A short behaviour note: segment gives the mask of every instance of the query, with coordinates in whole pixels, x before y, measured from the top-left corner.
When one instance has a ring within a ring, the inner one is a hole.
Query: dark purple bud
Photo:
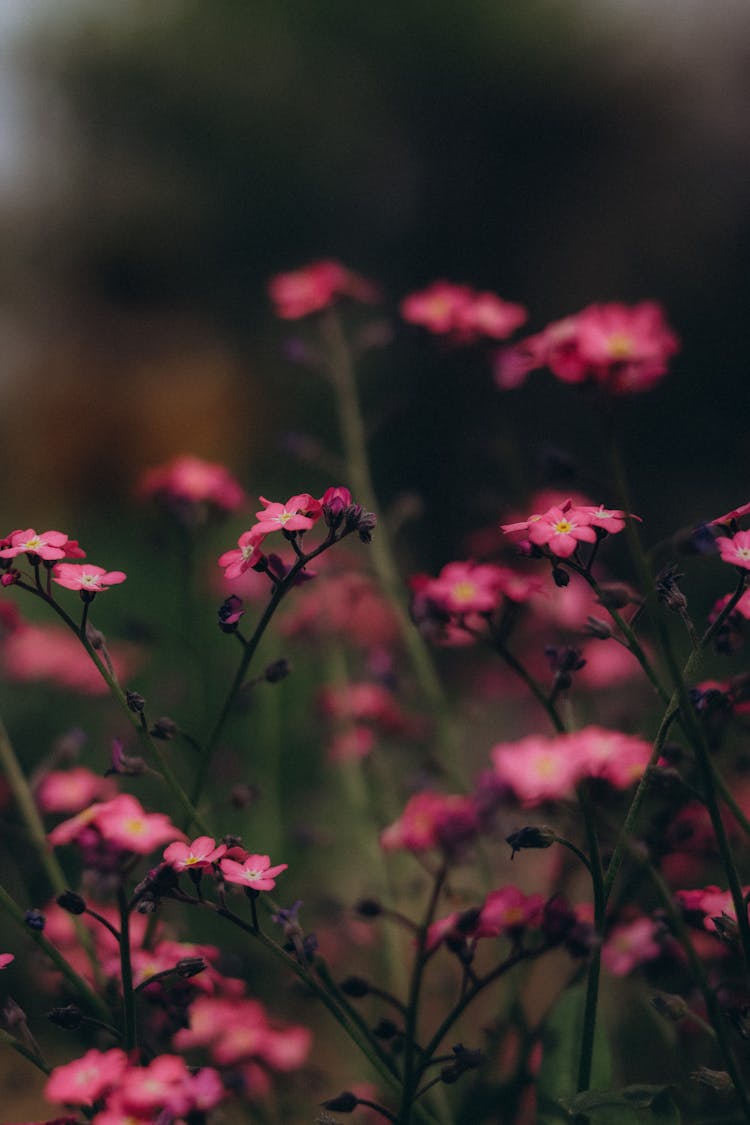
[[[138,714],[142,713],[145,707],[145,698],[139,693],[134,691],[128,690],[126,692],[126,702],[129,709],[133,712]]]
[[[169,717],[163,716],[156,720],[152,727],[150,732],[152,736],[161,740],[168,741],[172,740],[176,735],[178,731],[177,723]]]
[[[336,1097],[327,1100],[320,1104],[324,1109],[336,1112],[347,1113],[352,1113],[360,1103],[358,1098],[352,1093],[348,1091],[344,1091]]]
[[[44,930],[46,920],[44,914],[37,909],[30,909],[26,911],[24,918],[26,925],[31,929],[40,932]]]
[[[86,903],[82,896],[71,890],[67,890],[56,897],[56,901],[58,905],[72,915],[80,915],[84,913],[86,909]]]
[[[226,633],[230,633],[236,631],[237,626],[244,612],[242,599],[235,595],[232,595],[223,602],[218,611],[218,622],[221,630]]]

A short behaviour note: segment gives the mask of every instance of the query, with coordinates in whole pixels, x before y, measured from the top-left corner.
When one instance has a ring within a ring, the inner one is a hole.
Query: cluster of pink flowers
[[[649,390],[665,375],[669,360],[679,351],[679,340],[667,324],[661,306],[654,302],[643,302],[634,306],[617,303],[590,305],[579,313],[550,324],[541,332],[500,353],[496,368],[496,382],[504,390],[520,385],[531,370],[546,367],[562,382],[577,384],[591,382],[617,395]]]
[[[349,270],[340,263],[332,260],[321,260],[296,270],[275,275],[269,282],[268,290],[276,315],[283,319],[298,319],[327,308],[341,298],[347,298],[366,303],[376,302],[380,296],[378,288],[368,280]]]
[[[408,580],[412,593],[411,613],[422,632],[435,642],[444,645],[459,645],[471,643],[475,631],[483,627],[483,618],[494,614],[504,602],[523,603],[544,588],[544,582],[520,574],[510,568],[490,563],[476,563],[472,561],[457,561],[445,565],[436,578],[423,574],[414,575]]]
[[[651,752],[651,745],[641,738],[592,725],[576,732],[549,738],[541,735],[530,735],[520,741],[496,744],[490,752],[495,778],[510,790],[525,807],[532,807],[548,801],[566,800],[573,797],[577,783],[584,778],[596,778],[604,780],[617,789],[626,789],[642,776]]]
[[[171,1121],[183,1122],[193,1114],[204,1114],[217,1106],[226,1097],[220,1074],[214,1068],[204,1067],[195,1073],[180,1056],[165,1054],[156,1058],[146,1066],[133,1065],[124,1051],[114,1048],[104,1052],[92,1049],[80,1058],[53,1070],[45,1087],[45,1095],[51,1103],[82,1106],[103,1102],[103,1106],[92,1118],[93,1125],[121,1125],[125,1122],[152,1122],[162,1115]]]
[[[269,1070],[287,1072],[303,1065],[308,1056],[311,1044],[311,1033],[305,1026],[282,1024],[269,1018],[262,1004],[255,999],[242,996],[200,996],[191,1006],[189,1027],[178,1030],[173,1039],[175,1049],[185,1051],[203,1048],[207,1050],[212,1062],[219,1067],[231,1067],[233,1073],[241,1078],[244,1093],[258,1098],[269,1092]]]
[[[329,750],[330,757],[334,760],[363,757],[373,749],[377,736],[392,736],[410,739],[420,737],[424,732],[424,725],[422,721],[405,713],[398,704],[392,691],[380,684],[368,681],[347,684],[343,687],[323,687],[318,694],[318,704],[323,715],[336,729],[336,736]]]
[[[52,566],[52,579],[62,587],[80,591],[84,596],[91,596],[126,580],[126,574],[120,571],[107,572],[104,568],[91,564],[66,563],[59,560],[67,558],[86,558],[86,552],[80,548],[78,541],[70,539],[67,534],[53,530],[40,533],[31,528],[12,532],[0,542],[0,559],[12,560],[23,554],[34,564],[41,562]],[[18,580],[19,574],[8,562],[1,581],[3,585],[10,585]]]
[[[154,467],[144,473],[137,486],[137,493],[144,498],[153,498],[172,508],[191,508],[204,507],[222,512],[233,512],[245,505],[246,499],[244,491],[236,479],[223,464],[207,461],[192,455],[182,455],[165,464]]]
[[[225,570],[225,579],[232,580],[241,576],[246,570],[259,565],[264,557],[262,547],[265,539],[271,534],[282,531],[301,534],[309,530],[323,517],[332,522],[342,523],[347,513],[356,510],[349,490],[341,486],[328,488],[319,500],[307,493],[297,494],[284,503],[271,501],[260,497],[263,508],[255,513],[257,522],[239,537],[238,547],[222,554],[217,562]]]
[[[423,327],[434,334],[450,336],[456,342],[469,343],[481,338],[496,340],[506,339],[528,319],[528,312],[523,306],[505,301],[492,292],[478,292],[468,286],[437,280],[424,290],[407,295],[401,302],[401,315],[407,322]]]
[[[602,533],[614,534],[623,530],[627,518],[639,518],[621,510],[604,508],[603,506],[575,505],[571,499],[567,499],[560,504],[553,506],[544,512],[530,515],[526,520],[500,526],[505,534],[523,533],[528,543],[557,558],[567,558],[573,555],[581,543],[594,544]]]
[[[287,870],[288,864],[271,865],[269,856],[252,853],[238,845],[229,847],[225,844],[217,845],[212,837],[200,836],[188,844],[182,841],[173,842],[165,849],[163,856],[164,862],[179,873],[186,871],[203,871],[218,868],[225,881],[258,891],[266,891],[274,888],[276,876]]]
[[[525,929],[539,926],[542,920],[545,901],[544,896],[538,893],[527,895],[514,885],[507,885],[489,893],[481,907],[471,913],[455,911],[433,923],[428,930],[427,949],[432,949],[452,934],[473,942],[483,938],[516,937]]]
[[[710,885],[703,888],[688,890],[680,890],[675,892],[675,897],[687,915],[695,915],[700,918],[702,926],[709,932],[713,934],[717,933],[716,921],[724,916],[736,923],[737,917],[731,892],[721,890],[717,885]],[[746,901],[750,891],[750,887],[746,886],[741,889]]]
[[[182,835],[164,813],[147,813],[136,798],[128,794],[121,794],[108,801],[94,803],[72,818],[57,825],[49,834],[48,838],[52,846],[66,845],[74,842],[81,846],[88,846],[104,843],[115,849],[142,855],[148,855],[158,846]]]
[[[439,848],[450,850],[472,838],[478,830],[479,820],[477,809],[472,797],[457,795],[446,795],[431,791],[423,791],[410,798],[401,815],[395,822],[383,830],[380,836],[381,847],[387,851],[403,849],[418,852]]]

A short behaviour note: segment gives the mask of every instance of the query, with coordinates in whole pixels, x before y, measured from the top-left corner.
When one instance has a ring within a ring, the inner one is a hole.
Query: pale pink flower
[[[68,542],[68,536],[64,533],[52,530],[42,533],[38,533],[32,528],[21,531],[15,531],[4,541],[8,544],[0,550],[0,557],[7,558],[12,558],[22,553],[28,553],[46,561],[59,560],[66,556],[65,546]]]
[[[469,304],[457,310],[456,320],[458,335],[467,342],[480,337],[496,340],[506,339],[528,319],[528,312],[523,306],[506,301],[491,292],[481,292],[473,295]]]
[[[52,575],[53,581],[66,588],[92,594],[105,591],[108,587],[122,583],[126,580],[126,573],[119,571],[107,572],[104,568],[90,564],[58,563],[54,568]]]
[[[517,742],[497,744],[490,752],[496,777],[510,788],[524,806],[529,807],[548,801],[566,800],[574,796],[575,786],[581,775],[577,757],[570,752],[562,737],[552,739],[537,735],[531,735]]]
[[[445,281],[435,281],[424,290],[407,295],[401,302],[401,316],[408,322],[423,327],[436,334],[447,334],[456,331],[460,312],[469,306],[472,300],[472,291],[467,285],[459,285]]]
[[[602,947],[602,963],[614,975],[625,976],[642,964],[655,959],[663,953],[663,943],[658,939],[663,931],[661,924],[646,916],[640,916],[631,921],[617,924],[609,932]]]
[[[255,525],[257,532],[266,535],[275,531],[283,530],[290,531],[308,531],[321,516],[321,502],[306,493],[293,496],[284,504],[270,501],[261,496],[260,499],[265,508],[255,514],[259,522]]]
[[[287,869],[289,865],[285,864],[270,866],[270,857],[266,855],[250,854],[241,863],[226,857],[220,860],[220,866],[223,877],[228,882],[238,884],[259,891],[265,891],[272,890],[275,886],[275,877]]]
[[[84,766],[63,770],[51,771],[42,777],[35,789],[35,799],[41,811],[47,813],[76,813],[90,805],[96,799],[112,798],[116,792],[116,786],[112,780],[96,774]]]
[[[93,826],[104,840],[115,847],[140,854],[148,854],[158,846],[182,835],[165,814],[157,813],[147,813],[136,798],[128,794],[121,794],[109,801],[95,803],[71,819],[60,823],[49,835],[50,843],[54,846],[70,843],[77,839],[83,830]]]
[[[233,580],[238,578],[248,570],[256,565],[263,556],[262,545],[265,536],[260,529],[258,524],[240,536],[238,542],[238,547],[222,554],[218,560],[218,565],[225,568],[224,576],[225,580]]]
[[[243,489],[224,464],[207,461],[192,455],[182,455],[165,464],[152,468],[144,473],[138,485],[138,494],[144,497],[154,497],[170,504],[196,505],[205,504],[221,511],[232,512],[243,506],[246,499]]]
[[[750,531],[739,531],[732,538],[720,537],[716,539],[716,545],[723,561],[731,564],[741,569],[750,569]]]
[[[124,1051],[116,1048],[103,1052],[93,1049],[85,1053],[82,1057],[64,1065],[54,1068],[45,1087],[45,1098],[54,1103],[77,1105],[89,1105],[96,1101],[119,1084],[128,1066],[128,1059]]]
[[[226,844],[216,845],[214,839],[203,836],[195,839],[189,845],[182,842],[176,842],[169,845],[163,852],[163,860],[178,872],[190,869],[195,870],[203,870],[209,868],[223,856],[227,849]]]
[[[366,279],[347,269],[339,261],[323,260],[293,271],[275,275],[268,284],[268,290],[276,315],[284,319],[298,319],[331,306],[339,297],[347,297],[366,303],[378,301],[379,295],[377,287]]]

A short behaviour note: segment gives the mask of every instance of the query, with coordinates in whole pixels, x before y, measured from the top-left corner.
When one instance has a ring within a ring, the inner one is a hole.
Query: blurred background
[[[750,482],[743,436],[750,407],[745,387],[750,227],[750,131],[748,127],[750,12],[742,0],[533,0],[385,3],[214,0],[123,0],[104,6],[88,0],[1,0],[0,5],[0,228],[3,238],[0,309],[3,517],[8,527],[61,523],[61,510],[109,511],[112,496],[128,496],[140,468],[186,451],[228,461],[252,493],[309,487],[288,438],[307,430],[326,440],[330,403],[281,357],[283,332],[273,320],[264,290],[268,275],[328,255],[380,281],[393,300],[437,277],[476,284],[528,305],[535,329],[594,300],[659,298],[684,342],[674,375],[658,390],[624,406],[639,511],[668,526],[746,501]],[[434,549],[443,561],[454,536],[520,493],[503,458],[504,428],[519,429],[529,450],[520,474],[539,484],[538,453],[552,447],[585,459],[590,417],[579,419],[565,387],[501,396],[474,357],[442,355],[394,321],[399,345],[377,355],[368,391],[381,426],[373,438],[379,490],[386,500],[403,488],[423,494],[427,515],[445,515],[445,501],[472,493],[475,507]],[[685,490],[663,492],[665,463],[678,464]]]
[[[206,726],[202,710],[226,680],[229,655],[215,661],[220,643],[203,589],[191,647],[183,644],[184,606],[179,541],[132,501],[142,470],[185,452],[227,463],[250,494],[279,498],[345,481],[335,466],[340,450],[331,390],[299,362],[298,326],[275,320],[265,291],[269,275],[327,256],[381,283],[387,299],[371,323],[361,385],[371,425],[371,453],[382,510],[413,517],[400,541],[405,569],[435,570],[466,550],[466,534],[521,509],[532,489],[547,484],[583,485],[595,502],[612,503],[598,421],[581,394],[541,373],[513,393],[495,389],[488,354],[444,346],[398,321],[398,300],[439,277],[488,289],[529,308],[533,331],[594,301],[659,299],[684,345],[669,377],[653,392],[618,403],[634,498],[649,543],[750,500],[750,396],[746,388],[750,237],[750,7],[740,0],[415,0],[360,4],[337,0],[116,0],[0,0],[0,535],[14,528],[60,528],[83,540],[92,561],[129,572],[126,591],[97,604],[97,622],[119,639],[162,653],[157,680],[132,681],[163,708]],[[264,793],[253,829],[275,855],[314,869],[322,845],[335,868],[338,837],[321,841],[329,800],[352,807],[351,793],[315,779],[322,737],[309,719],[314,685],[335,672],[313,653],[321,667],[296,666],[292,693],[260,701],[241,751],[280,746],[279,757],[224,754],[217,777],[243,778]],[[122,723],[105,702],[89,711],[70,692],[46,695],[4,685],[3,709],[23,755],[39,762],[63,731],[84,721],[100,729],[86,751],[99,773]],[[498,731],[497,711],[482,710],[464,737],[475,743],[467,774],[480,767]],[[207,575],[247,522],[245,517],[202,545]],[[186,695],[182,664],[203,675],[203,694]],[[503,729],[509,738],[529,707],[517,698]],[[612,724],[632,703],[616,690],[609,701]],[[508,684],[480,689],[507,708]],[[243,830],[224,793],[217,808]],[[420,750],[394,772],[416,771]],[[286,651],[274,640],[268,659]]]

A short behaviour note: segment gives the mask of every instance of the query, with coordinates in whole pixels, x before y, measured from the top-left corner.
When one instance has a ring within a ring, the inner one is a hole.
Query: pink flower
[[[749,514],[750,514],[750,502],[749,502],[711,521],[709,525],[720,524],[730,524]]]
[[[45,1087],[45,1098],[54,1103],[77,1105],[88,1105],[93,1103],[118,1085],[128,1066],[128,1060],[124,1051],[117,1047],[104,1052],[92,1049],[80,1058],[53,1070]]]
[[[226,882],[234,883],[260,891],[272,890],[275,886],[275,877],[287,869],[287,864],[270,866],[270,856],[264,855],[250,854],[241,862],[224,857],[220,862],[220,867]]]
[[[510,789],[527,808],[548,801],[571,799],[580,776],[579,762],[576,757],[570,754],[562,738],[550,739],[537,735],[531,735],[517,742],[497,744],[490,752],[496,777]]]
[[[491,613],[497,608],[501,599],[500,578],[499,568],[491,564],[476,564],[472,562],[452,562],[443,567],[437,578],[428,580],[420,586],[420,594],[430,599],[436,607],[450,614]]]
[[[96,803],[74,817],[57,825],[49,835],[49,840],[53,847],[70,843],[77,839],[86,828],[94,827],[104,841],[120,849],[146,855],[159,846],[182,835],[165,814],[146,812],[136,798],[127,794],[122,794],[109,801]]]
[[[28,553],[46,561],[63,559],[66,553],[64,548],[68,541],[68,535],[57,531],[49,531],[39,534],[32,528],[21,531],[14,531],[5,541],[6,545],[0,552],[0,557],[7,558],[12,558],[22,553]]]
[[[182,842],[176,842],[169,845],[163,852],[164,861],[179,872],[189,869],[202,870],[209,868],[223,856],[227,849],[226,844],[216,845],[214,839],[203,836],[192,841],[189,845]]]
[[[569,502],[561,507],[553,507],[538,517],[530,519],[528,529],[529,540],[536,546],[546,546],[554,557],[567,558],[575,552],[580,542],[595,543],[597,536],[592,526],[592,519],[586,510],[573,508]]]
[[[661,924],[646,916],[640,916],[631,921],[615,925],[608,934],[602,948],[602,963],[614,975],[625,976],[639,966],[660,956],[663,951],[663,944],[659,939],[663,931]]]
[[[4,678],[13,682],[49,681],[67,690],[90,695],[107,694],[108,687],[75,636],[64,627],[51,624],[29,624],[23,621],[18,628],[0,641],[0,661]],[[116,674],[121,681],[134,670],[135,662],[135,649],[131,646],[111,644],[109,649]]]
[[[381,847],[387,851],[405,849],[417,852],[439,847],[451,848],[468,840],[477,832],[479,818],[472,798],[458,795],[446,795],[428,791],[413,795],[407,803],[400,818],[381,832],[380,841]]]
[[[306,493],[293,496],[284,504],[269,501],[261,496],[260,499],[265,508],[255,514],[259,521],[254,530],[264,535],[280,530],[293,531],[308,531],[321,516],[321,502]]]
[[[518,385],[528,371],[546,365],[558,379],[570,383],[595,382],[615,394],[632,393],[648,390],[658,382],[666,372],[669,359],[679,350],[679,341],[666,323],[661,306],[654,302],[643,302],[631,307],[617,303],[589,306],[578,314],[553,323],[536,335],[528,338],[501,356],[496,373],[496,380],[503,390]]]
[[[346,269],[341,263],[324,259],[294,271],[276,275],[269,281],[268,290],[277,316],[284,319],[298,319],[331,306],[338,297],[348,297],[361,302],[370,303],[377,301],[379,296],[377,287],[359,275]]]
[[[75,813],[88,806],[97,798],[109,798],[115,795],[116,789],[112,780],[103,777],[84,767],[80,766],[65,770],[51,771],[44,776],[36,787],[35,798],[40,810],[47,813]]]
[[[475,938],[503,936],[516,933],[527,926],[538,925],[541,920],[545,900],[541,894],[526,895],[515,886],[509,885],[494,891],[489,894],[481,911],[474,933]]]
[[[505,339],[527,319],[527,311],[521,306],[507,302],[490,292],[478,293],[466,285],[459,285],[444,281],[436,281],[424,290],[407,295],[401,303],[401,315],[407,322],[418,325],[437,335],[451,335],[457,342],[468,343],[482,337],[493,339]]]
[[[219,463],[210,462],[191,455],[182,455],[165,464],[153,468],[144,473],[138,486],[138,493],[145,497],[153,497],[172,505],[206,505],[225,512],[235,511],[245,503],[245,492],[226,467]]]
[[[9,953],[0,954],[0,969],[4,969],[15,960],[15,955]]]
[[[716,544],[719,550],[722,560],[741,569],[750,570],[750,531],[739,531],[732,538],[720,537],[716,539]]]
[[[240,536],[238,542],[238,547],[222,554],[218,560],[218,565],[225,568],[224,576],[226,580],[234,580],[256,565],[263,556],[261,548],[265,535],[260,531],[259,524]]]
[[[105,591],[108,587],[122,583],[126,580],[126,574],[120,571],[107,572],[104,568],[90,564],[79,564],[59,563],[54,568],[52,576],[56,583],[66,588],[92,594]]]

